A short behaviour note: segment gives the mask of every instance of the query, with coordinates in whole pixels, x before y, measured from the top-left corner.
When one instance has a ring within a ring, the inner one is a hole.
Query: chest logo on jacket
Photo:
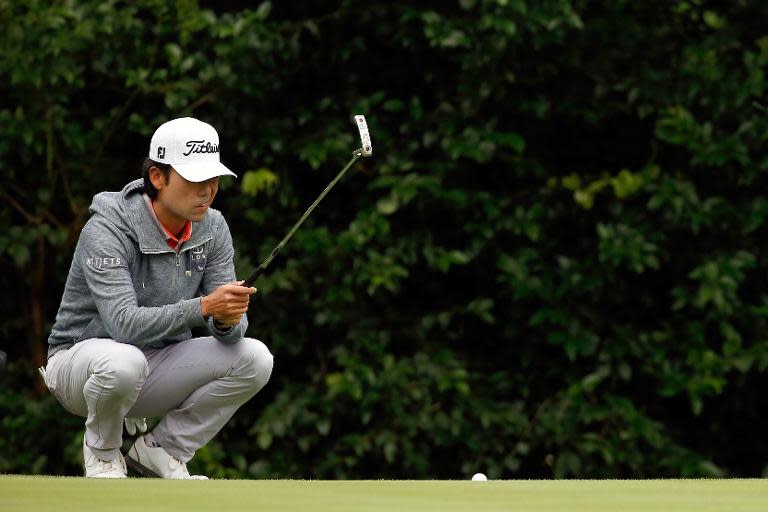
[[[203,246],[192,249],[192,258],[193,266],[197,272],[203,272],[205,268],[206,262],[206,254]]]

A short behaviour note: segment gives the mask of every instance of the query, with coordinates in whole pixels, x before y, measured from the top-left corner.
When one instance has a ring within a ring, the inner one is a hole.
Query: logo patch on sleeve
[[[87,257],[85,263],[89,266],[99,269],[120,266],[121,264],[121,257]]]

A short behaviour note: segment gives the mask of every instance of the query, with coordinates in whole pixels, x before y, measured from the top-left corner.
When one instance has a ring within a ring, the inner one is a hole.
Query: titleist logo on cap
[[[213,144],[204,140],[191,140],[186,142],[186,147],[190,149],[182,155],[187,156],[193,153],[219,153],[219,144]]]

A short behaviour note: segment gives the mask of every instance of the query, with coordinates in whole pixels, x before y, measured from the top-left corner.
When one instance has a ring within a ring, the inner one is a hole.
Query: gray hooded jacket
[[[192,223],[191,238],[182,245],[178,253],[168,246],[143,198],[143,180],[134,180],[120,192],[105,192],[96,195],[90,208],[92,215],[81,232],[69,272],[61,304],[49,340],[48,357],[81,341],[91,338],[109,338],[141,348],[159,348],[191,338],[193,327],[207,326],[211,335],[225,343],[233,343],[244,337],[248,319],[243,315],[240,324],[225,331],[217,330],[211,317],[206,321],[201,312],[201,296],[213,292],[218,286],[235,281],[232,239],[226,222],[219,211],[210,208],[203,221]]]

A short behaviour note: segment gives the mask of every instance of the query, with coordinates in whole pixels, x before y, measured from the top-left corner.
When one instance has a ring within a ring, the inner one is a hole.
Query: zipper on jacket
[[[175,253],[176,259],[176,271],[174,272],[173,285],[173,300],[178,302],[179,297],[179,293],[178,288],[180,283],[178,281],[181,264],[180,257],[180,252],[176,251]]]
[[[185,266],[185,276],[187,277],[191,277],[192,275],[192,252],[190,251],[186,251]]]

